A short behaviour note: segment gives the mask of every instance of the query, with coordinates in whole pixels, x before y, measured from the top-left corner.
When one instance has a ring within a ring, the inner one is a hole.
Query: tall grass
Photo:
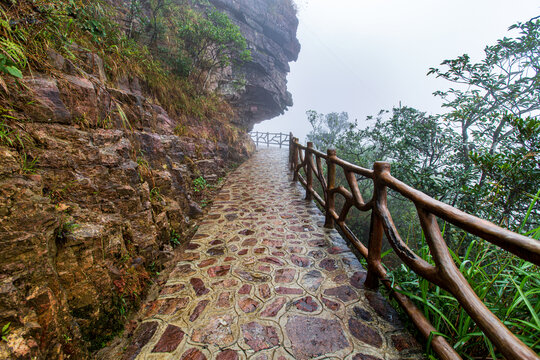
[[[475,292],[488,308],[493,313],[522,341],[536,352],[540,354],[540,271],[538,267],[507,252],[481,239],[475,238],[468,245],[462,256],[450,248],[450,252],[458,268]],[[424,313],[441,335],[445,336],[463,358],[470,359],[499,359],[503,357],[451,294],[419,277],[403,264],[396,269],[389,272],[389,276],[402,287],[402,293],[410,297]],[[428,246],[422,233],[417,253],[420,257],[433,264]],[[533,199],[520,229],[523,229],[540,195],[540,190]],[[540,239],[540,227],[524,233],[536,239]],[[428,354],[432,355],[428,344]]]

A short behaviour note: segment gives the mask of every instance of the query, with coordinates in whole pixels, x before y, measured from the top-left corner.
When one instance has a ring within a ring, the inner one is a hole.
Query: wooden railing
[[[510,360],[539,360],[539,356],[516,337],[485,305],[479,298],[454,263],[437,223],[437,217],[470,233],[486,240],[536,265],[540,265],[540,241],[518,234],[466,213],[432,198],[392,177],[390,173],[390,164],[386,162],[376,162],[371,170],[360,167],[338,158],[335,150],[328,150],[326,154],[316,150],[310,142],[305,146],[301,145],[290,133],[289,159],[294,181],[300,181],[306,190],[306,200],[315,199],[325,210],[325,227],[339,226],[345,236],[367,261],[368,266],[365,286],[375,290],[381,282],[406,312],[426,340],[430,338],[432,347],[441,359],[461,359],[452,346],[441,336],[436,335],[436,330],[407,296],[399,292],[400,288],[388,279],[386,271],[381,262],[381,251],[384,233],[394,251],[405,264],[417,274],[452,294],[485,334],[505,357]],[[401,238],[394,224],[387,206],[387,191],[388,187],[414,203],[428,245],[435,265],[429,264],[414,253]],[[346,225],[347,215],[353,206],[362,211],[371,211],[371,221],[368,247],[364,246]],[[357,179],[358,175],[373,181],[373,195],[371,200],[365,201],[360,192]],[[348,187],[336,186],[336,165],[342,168]],[[335,198],[339,193],[345,200],[342,210],[338,213],[335,206]],[[322,189],[322,196],[314,190],[314,178],[318,180]],[[326,164],[326,177],[323,168],[323,160]],[[299,172],[303,169],[305,177]]]
[[[289,146],[290,140],[290,134],[279,133],[259,132],[249,132],[252,139],[256,144],[258,148],[260,143],[262,145],[266,144],[268,148],[271,145],[276,145],[282,148],[282,146]]]

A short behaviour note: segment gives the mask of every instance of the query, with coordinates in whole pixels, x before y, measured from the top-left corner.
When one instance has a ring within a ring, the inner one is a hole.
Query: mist
[[[475,61],[481,61],[485,46],[495,44],[497,39],[512,36],[507,27],[519,21],[526,21],[540,13],[539,1],[525,0],[511,2],[504,0],[457,0],[450,2],[427,0],[402,1],[398,0],[297,0],[299,23],[298,37],[302,46],[298,61],[291,64],[291,71],[288,77],[288,89],[293,95],[294,105],[283,115],[256,125],[253,131],[292,132],[304,142],[307,133],[312,129],[304,112],[311,109],[323,113],[347,111],[351,121],[357,119],[360,126],[366,126],[366,116],[376,114],[382,109],[389,109],[400,104],[414,107],[429,113],[442,113],[441,100],[431,94],[437,90],[444,90],[452,86],[447,81],[426,75],[430,67],[436,67],[444,60],[467,54]]]

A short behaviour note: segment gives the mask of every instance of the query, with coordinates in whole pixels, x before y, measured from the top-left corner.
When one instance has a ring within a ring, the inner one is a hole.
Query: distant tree
[[[388,111],[382,111],[374,118],[368,116],[368,121],[375,120],[375,124],[361,130],[357,124],[348,122],[348,113],[341,113],[319,114],[314,111],[307,111],[308,119],[312,125],[313,129],[308,136],[308,140],[313,141],[318,148],[324,150],[332,146],[338,150],[339,156],[365,167],[371,168],[374,161],[388,161],[392,163],[392,173],[403,181],[436,197],[443,197],[448,191],[448,182],[443,175],[445,158],[452,150],[451,140],[455,138],[455,134],[449,129],[442,126],[439,122],[439,117],[426,115],[426,113],[410,107],[393,108],[391,115]]]
[[[324,151],[329,148],[334,148],[337,146],[341,136],[355,124],[349,123],[349,116],[347,112],[343,112],[339,113],[335,112],[327,114],[318,113],[313,110],[308,110],[306,114],[313,129],[307,136],[308,141],[314,142],[315,147],[322,151]]]
[[[357,133],[361,139],[362,147],[368,150],[374,161],[389,161],[392,165],[392,172],[394,176],[411,185],[435,197],[444,199],[451,190],[448,184],[448,180],[444,175],[446,157],[452,152],[452,140],[455,136],[453,131],[442,126],[439,121],[439,116],[431,116],[414,108],[405,106],[393,109],[390,117],[385,119],[383,115],[388,114],[388,111],[381,111],[377,117],[375,124]],[[354,140],[355,136],[351,131],[348,136]]]

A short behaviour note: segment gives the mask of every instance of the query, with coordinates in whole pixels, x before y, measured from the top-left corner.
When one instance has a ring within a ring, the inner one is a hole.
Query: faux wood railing
[[[249,132],[252,139],[256,144],[257,148],[261,143],[262,145],[266,144],[268,148],[271,145],[276,145],[281,148],[284,146],[289,146],[290,140],[290,134],[279,133],[259,132]]]
[[[486,240],[536,265],[540,265],[540,241],[518,234],[466,213],[432,198],[392,177],[390,173],[390,164],[386,162],[376,162],[371,170],[360,167],[338,158],[335,150],[328,150],[326,154],[316,150],[310,142],[305,147],[290,133],[289,159],[294,181],[299,181],[306,190],[306,200],[316,200],[325,210],[325,227],[333,228],[336,224],[346,237],[367,261],[368,266],[365,286],[375,290],[381,282],[406,312],[426,340],[430,338],[432,347],[441,359],[462,359],[452,347],[442,336],[434,335],[436,330],[407,296],[398,292],[401,288],[389,280],[381,261],[381,251],[384,233],[394,251],[405,264],[417,274],[452,294],[485,334],[505,357],[510,360],[539,360],[539,356],[516,337],[485,305],[479,298],[454,263],[437,223],[437,217],[470,233]],[[416,207],[419,219],[435,265],[429,264],[414,253],[401,238],[394,224],[387,206],[387,191],[388,187],[414,203]],[[346,225],[347,215],[353,206],[362,211],[371,211],[371,221],[368,248],[364,246]],[[360,192],[357,179],[358,175],[372,180],[374,189],[372,199],[365,202]],[[349,188],[336,185],[336,166],[342,167]],[[342,209],[338,214],[335,205],[335,198],[339,194],[346,200]],[[322,196],[314,190],[314,178],[318,180],[322,189]],[[324,174],[322,161],[326,162],[327,175]],[[299,172],[304,169],[305,178]]]

